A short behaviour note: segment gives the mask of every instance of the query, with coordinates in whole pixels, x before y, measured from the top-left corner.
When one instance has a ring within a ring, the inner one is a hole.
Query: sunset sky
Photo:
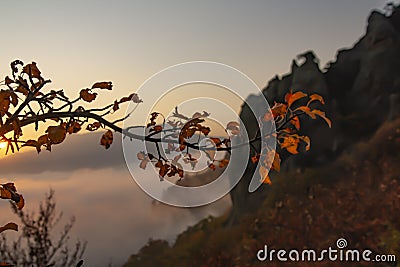
[[[215,61],[232,66],[247,75],[262,89],[275,74],[282,75],[290,70],[291,61],[299,54],[307,50],[314,50],[321,63],[321,68],[329,61],[334,60],[338,49],[351,47],[365,32],[367,17],[372,9],[382,9],[387,1],[383,0],[323,1],[319,0],[215,1],[12,1],[0,1],[0,21],[2,36],[0,55],[0,77],[10,74],[9,63],[17,58],[27,63],[37,61],[43,77],[52,79],[49,89],[64,89],[68,95],[76,96],[82,88],[90,87],[95,81],[112,81],[114,85],[113,91],[102,92],[95,104],[100,106],[135,91],[152,75],[169,66],[194,60]],[[229,200],[225,199],[209,207],[193,210],[175,208],[152,204],[152,200],[137,187],[126,168],[121,151],[120,138],[116,138],[114,146],[108,152],[98,145],[101,132],[93,135],[73,136],[50,153],[46,151],[37,156],[35,150],[6,157],[0,156],[1,183],[11,180],[16,182],[18,189],[26,196],[26,210],[34,209],[50,187],[55,189],[58,207],[63,210],[66,218],[75,214],[77,221],[71,236],[88,241],[85,266],[107,266],[110,261],[119,266],[150,238],[162,237],[172,241],[175,235],[208,214],[220,215],[229,207]],[[0,205],[0,226],[11,219],[8,203],[4,201]],[[240,101],[229,98],[234,110],[239,111]],[[189,87],[187,92],[189,100],[193,92],[200,91],[198,87]],[[223,100],[227,96],[220,92],[214,96]]]

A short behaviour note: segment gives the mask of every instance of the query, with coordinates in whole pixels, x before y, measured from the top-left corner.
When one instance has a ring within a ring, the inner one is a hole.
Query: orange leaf
[[[68,133],[70,134],[79,132],[81,129],[81,124],[80,124],[76,121],[71,121],[67,130]],[[67,123],[63,123],[66,125],[63,127],[66,127]]]
[[[11,199],[12,197],[11,192],[2,187],[0,187],[0,198],[5,199]]]
[[[318,101],[323,104],[325,104],[323,97],[317,94],[312,94],[309,98],[309,100],[307,104],[308,107],[310,103],[314,101]]]
[[[66,136],[66,132],[65,128],[61,125],[57,125],[59,126],[49,126],[46,131],[48,139],[49,140],[51,144],[58,144],[64,141],[64,140]]]
[[[8,109],[9,111],[10,102],[9,95],[7,91],[3,91],[3,89],[0,93],[0,117],[2,117],[7,114],[9,114]]]
[[[5,78],[5,84],[7,85],[11,85],[9,84],[15,83],[14,80],[13,80],[7,76]]]
[[[12,101],[10,101],[13,106],[16,107],[18,103],[18,96],[13,92],[9,92],[9,93],[11,100]]]
[[[310,148],[310,138],[307,136],[301,136],[300,139],[306,143],[306,148],[305,148],[307,152]]]
[[[216,166],[212,163],[207,166],[214,171],[216,170]]]
[[[308,95],[300,91],[297,92],[293,93],[291,92],[286,94],[285,99],[286,102],[289,108],[295,101],[296,101],[307,96]]]
[[[178,176],[181,178],[183,178],[184,174],[184,170],[180,167],[178,167]]]
[[[21,65],[23,65],[23,62],[20,60],[14,60],[14,61],[10,63],[10,64],[12,71],[13,74],[18,72],[18,67],[16,66]]]
[[[20,197],[18,202],[16,202],[16,204],[18,208],[19,209],[21,210],[24,206],[25,203],[24,200],[23,196],[20,194],[19,193],[19,197]]]
[[[5,183],[7,184],[2,184],[0,188],[0,198],[13,200],[17,205],[18,209],[22,209],[24,205],[24,200],[22,196],[15,191],[17,191],[15,185],[14,187],[14,183]]]
[[[221,160],[220,160],[219,164],[219,168],[222,168],[228,165],[229,164],[229,160],[227,159],[223,159]]]
[[[165,164],[161,166],[159,171],[159,175],[162,177],[164,177],[166,175],[170,168],[170,165],[169,164]]]
[[[324,119],[327,124],[328,124],[329,128],[331,128],[331,124],[332,124],[330,119],[326,117],[325,112],[324,112],[320,110],[319,110],[316,109],[311,111],[312,113],[317,115],[323,119]]]
[[[48,135],[47,134],[40,136],[38,139],[36,147],[38,153],[40,153],[41,149],[41,146],[47,144],[48,142]]]
[[[206,136],[210,133],[211,129],[208,127],[203,127],[205,126],[201,127],[201,132]]]
[[[119,102],[116,100],[115,99],[113,106],[113,110],[114,112],[118,110],[119,108]]]
[[[252,164],[253,163],[257,163],[259,161],[260,155],[258,154],[251,157]]]
[[[281,161],[279,153],[275,152],[274,159],[272,164],[272,168],[278,172],[280,171],[280,165]]]
[[[112,82],[96,82],[96,83],[92,85],[92,89],[96,88],[101,89],[113,90],[112,89]]]
[[[161,132],[163,128],[162,127],[161,125],[158,125],[154,126],[151,130],[150,128],[150,132],[154,132],[152,131],[157,132]]]
[[[1,227],[0,228],[0,233],[7,230],[11,230],[18,231],[18,225],[14,223],[7,223],[7,224]]]
[[[275,102],[274,106],[271,109],[272,114],[274,118],[280,117],[285,115],[287,110],[287,105],[285,104]]]
[[[31,64],[26,64],[28,65],[24,66],[22,72],[27,74],[31,76],[32,78],[36,78],[40,80],[42,80],[41,73],[37,67],[36,64],[36,62],[32,62]]]
[[[48,139],[48,135],[46,134],[44,135],[43,135],[39,137],[37,143],[38,141],[38,144],[42,145],[47,143]]]
[[[21,93],[25,94],[23,95],[28,95],[29,91],[26,89],[29,87],[27,81],[21,77],[19,77],[18,82],[18,86],[16,90],[14,91]]]
[[[302,111],[312,118],[312,119],[316,119],[316,116],[311,110],[308,106],[301,106],[299,107],[293,111],[298,111],[298,110]]]
[[[147,165],[148,162],[150,162],[150,160],[148,156],[142,151],[138,153],[137,152],[137,157],[141,162],[139,167],[142,169],[145,169]]]
[[[295,126],[295,128],[298,130],[300,130],[300,121],[298,116],[294,117],[289,121]]]
[[[265,167],[262,164],[259,169],[260,178],[261,182],[268,184],[272,184],[272,183],[268,174],[269,174],[269,170]]]
[[[95,131],[101,127],[101,123],[99,122],[95,122],[91,124],[88,124],[86,129],[90,131]]]
[[[36,140],[28,140],[20,147],[29,146],[36,147],[38,143]]]
[[[155,165],[156,168],[161,168],[163,166],[163,162],[160,160],[159,159]]]
[[[143,159],[147,158],[146,154],[142,151],[138,153],[137,154],[137,158],[140,160],[145,160]]]
[[[106,150],[107,149],[111,146],[111,145],[113,142],[113,134],[111,130],[108,130],[107,132],[103,134],[100,141],[100,145],[104,146]]]
[[[184,144],[180,144],[179,149],[178,147],[177,151],[183,151],[186,147],[186,145]]]
[[[139,163],[141,164],[138,166],[142,169],[146,169],[147,163],[151,161],[147,158],[143,160]]]
[[[143,101],[139,98],[138,94],[134,93],[133,93],[127,97],[125,97],[121,98],[119,102],[120,104],[126,102],[131,101],[135,103],[142,103]]]
[[[263,119],[263,121],[267,122],[273,120],[274,116],[271,110],[268,111],[268,112],[264,114]]]
[[[217,148],[221,147],[222,143],[222,141],[218,138],[214,137],[210,137],[212,138],[209,138],[215,145]]]
[[[284,141],[280,144],[282,149],[284,148],[289,152],[292,154],[298,154],[297,148],[299,143],[299,139],[292,136],[286,136],[285,138],[284,136]]]
[[[91,93],[90,89],[82,89],[80,92],[80,96],[84,101],[89,102],[91,102],[96,99],[97,93]]]

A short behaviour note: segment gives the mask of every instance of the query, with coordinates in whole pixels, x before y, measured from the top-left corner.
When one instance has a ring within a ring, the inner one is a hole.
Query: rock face
[[[283,164],[288,168],[300,168],[322,164],[338,156],[343,151],[350,148],[353,143],[371,135],[384,121],[393,119],[399,116],[400,112],[400,6],[396,6],[387,16],[374,10],[369,17],[367,29],[365,34],[352,48],[339,50],[335,62],[330,62],[326,68],[322,71],[319,66],[319,62],[316,56],[312,51],[308,51],[298,56],[297,60],[293,60],[290,73],[281,77],[275,76],[263,90],[263,94],[271,105],[276,101],[283,101],[284,96],[289,90],[320,94],[325,98],[326,102],[325,110],[333,122],[333,129],[328,129],[324,124],[313,121],[303,125],[302,133],[309,135],[312,141],[312,148],[307,154],[303,154],[298,157],[294,156]],[[233,207],[231,219],[231,224],[240,215],[247,211],[251,211],[269,188],[265,188],[250,194],[246,191],[255,168],[249,164],[245,175],[231,193]],[[244,104],[240,116],[251,136],[255,134],[257,123]],[[248,101],[257,101],[255,96],[250,96]]]

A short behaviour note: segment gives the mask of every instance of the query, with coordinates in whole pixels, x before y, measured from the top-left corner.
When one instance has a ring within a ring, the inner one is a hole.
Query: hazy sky
[[[291,61],[296,55],[309,49],[314,49],[322,64],[335,58],[337,48],[348,47],[364,32],[366,19],[371,9],[384,7],[386,0],[337,0],[333,1],[321,0],[290,1],[288,0],[248,1],[51,1],[1,1],[0,6],[1,11],[0,25],[3,36],[0,57],[0,70],[1,76],[9,73],[8,64],[15,59],[38,62],[44,76],[52,79],[55,87],[75,90],[91,85],[94,80],[112,80],[115,84],[114,96],[122,95],[129,91],[134,90],[151,75],[170,65],[193,60],[211,60],[230,65],[245,73],[261,87],[276,74],[282,74],[288,72]]]
[[[319,0],[217,1],[4,1],[0,2],[0,27],[2,35],[0,55],[0,77],[9,75],[9,63],[17,58],[27,63],[36,60],[45,78],[51,78],[53,82],[50,88],[65,88],[70,95],[76,94],[96,81],[111,80],[115,84],[113,92],[104,92],[98,100],[99,104],[108,103],[135,90],[150,76],[168,66],[194,60],[209,60],[227,64],[245,73],[261,88],[276,74],[282,75],[288,72],[293,58],[306,50],[312,49],[320,59],[322,67],[327,62],[334,59],[338,49],[352,46],[365,31],[367,17],[372,9],[385,7],[385,0]],[[160,208],[152,209],[151,202],[132,181],[123,163],[104,158],[97,167],[91,155],[100,156],[99,150],[86,148],[98,145],[97,136],[93,142],[71,143],[71,150],[61,146],[53,152],[50,171],[41,172],[49,167],[47,160],[29,153],[36,160],[30,161],[26,155],[16,155],[15,160],[24,165],[23,170],[13,173],[11,168],[4,167],[5,174],[0,173],[1,180],[17,179],[21,184],[20,188],[27,196],[27,206],[36,204],[51,185],[55,189],[59,205],[68,214],[77,216],[76,230],[74,234],[88,241],[88,266],[106,266],[112,257],[114,263],[122,263],[150,237],[157,236],[169,238],[200,217],[189,210]],[[78,163],[76,150],[84,150]],[[8,209],[7,203],[0,203],[0,210]],[[176,213],[183,219],[175,224]],[[98,232],[106,233],[103,240]],[[2,216],[0,224],[8,220]],[[68,165],[75,170],[68,172]],[[120,248],[115,248],[116,243],[120,243]],[[64,166],[55,167],[56,163]],[[108,164],[100,165],[107,160]],[[214,213],[222,212],[221,208]]]

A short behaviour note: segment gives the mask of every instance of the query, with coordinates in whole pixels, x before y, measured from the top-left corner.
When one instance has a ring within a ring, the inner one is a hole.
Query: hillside
[[[136,254],[132,255],[125,266],[266,266],[266,262],[258,262],[256,253],[266,245],[277,249],[284,248],[311,249],[322,250],[335,245],[338,238],[346,238],[349,248],[370,249],[377,254],[394,254],[400,259],[400,152],[400,60],[400,7],[396,6],[389,15],[374,11],[369,16],[365,35],[360,38],[352,48],[339,50],[336,59],[321,70],[317,56],[311,51],[306,51],[293,61],[290,73],[272,79],[263,91],[269,102],[280,101],[289,90],[320,93],[326,99],[329,117],[333,120],[333,128],[329,130],[319,124],[308,125],[303,129],[313,142],[311,152],[284,160],[285,168],[277,175],[272,176],[273,186],[267,186],[253,194],[247,193],[248,184],[254,171],[254,167],[249,166],[244,177],[231,193],[233,207],[230,213],[223,217],[203,220],[177,237],[175,244],[171,245],[161,240],[152,240]],[[250,135],[255,133],[255,121],[244,104],[241,116]],[[321,261],[317,266],[342,266],[341,262]],[[281,261],[268,262],[268,266],[281,266]],[[354,266],[372,266],[368,263],[356,262]],[[291,266],[307,266],[312,264],[299,262]],[[258,96],[250,96],[248,101],[256,101]],[[395,266],[387,264],[378,265],[373,266]]]
[[[400,258],[400,167],[398,163],[400,159],[400,119],[393,122],[384,124],[370,140],[355,144],[351,152],[345,153],[333,162],[320,168],[306,169],[302,174],[295,171],[283,172],[277,177],[272,189],[257,210],[242,217],[239,223],[229,227],[225,225],[226,217],[205,219],[178,236],[176,242],[170,247],[166,241],[158,240],[151,241],[136,254],[131,257],[124,267],[135,266],[265,266],[265,263],[257,262],[256,253],[266,244],[274,248],[314,248],[320,250],[335,245],[336,240],[341,237],[346,239],[350,248],[359,249],[368,248],[377,253],[384,254],[393,253]],[[327,262],[318,263],[318,266],[342,266],[340,262]],[[358,263],[352,266],[371,266],[371,263]],[[268,266],[281,266],[281,262],[268,263]],[[303,262],[291,266],[306,266]]]

